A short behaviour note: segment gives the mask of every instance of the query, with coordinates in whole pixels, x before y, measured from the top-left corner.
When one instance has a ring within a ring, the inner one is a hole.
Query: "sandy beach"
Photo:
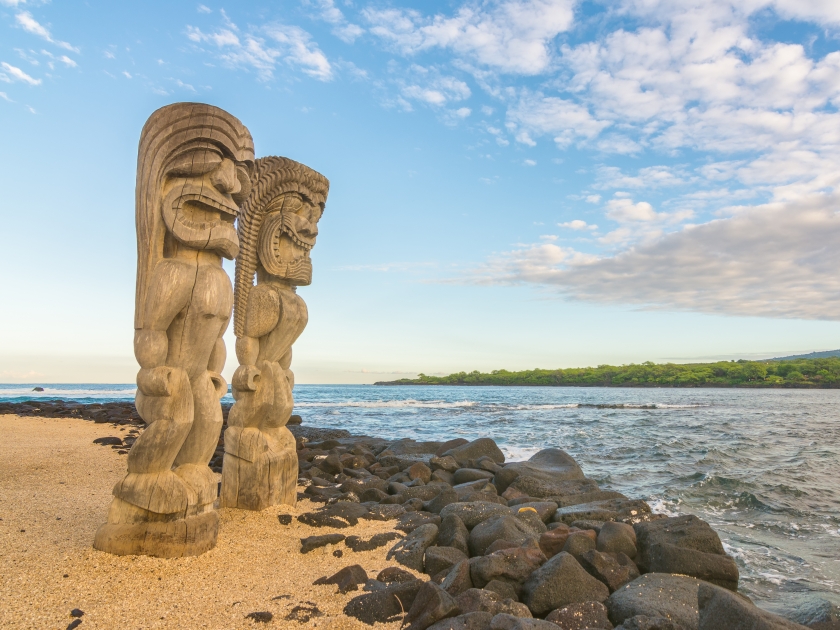
[[[370,627],[340,614],[343,607],[358,591],[340,595],[336,586],[312,586],[313,581],[351,564],[360,564],[371,577],[390,564],[384,560],[389,546],[366,552],[352,552],[343,543],[300,554],[300,538],[339,531],[328,528],[313,529],[294,520],[290,526],[279,525],[278,514],[299,514],[319,507],[305,500],[295,508],[279,507],[256,513],[237,510],[220,510],[222,525],[217,548],[199,557],[169,560],[132,556],[120,557],[98,552],[91,547],[95,531],[105,520],[112,488],[125,472],[126,458],[107,446],[93,444],[95,438],[121,435],[129,429],[81,420],[0,415],[0,601],[0,625],[4,628],[54,628],[64,630],[73,620],[71,609],[84,611],[79,628],[228,628],[271,627],[344,629]],[[360,521],[358,526],[340,532],[365,537],[392,529],[395,522]],[[272,612],[273,620],[258,624],[246,617],[250,612]],[[399,623],[377,624],[376,628],[397,628]],[[332,553],[342,549],[341,558]]]

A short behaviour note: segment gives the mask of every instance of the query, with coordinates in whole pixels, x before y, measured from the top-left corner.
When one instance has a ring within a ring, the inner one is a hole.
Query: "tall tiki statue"
[[[236,262],[234,327],[237,339],[236,352],[240,364],[233,377],[232,385],[235,402],[230,412],[225,437],[225,450],[220,504],[225,507],[260,510],[273,504],[295,504],[298,466],[294,438],[286,426],[293,408],[292,345],[308,323],[307,305],[296,293],[296,286],[310,285],[312,276],[310,253],[318,234],[317,225],[325,205],[329,184],[326,178],[302,164],[278,156],[257,159],[250,195],[241,208],[238,227],[241,250]]]
[[[240,247],[234,223],[240,203],[248,196],[254,155],[251,135],[238,119],[213,106],[180,102],[155,111],[142,130],[139,148],[136,193],[136,219],[138,250],[134,348],[138,364],[136,407],[147,426],[128,454],[128,474],[115,486],[107,523],[96,532],[95,548],[120,555],[133,554],[173,557],[201,554],[215,546],[220,521],[213,505],[217,496],[218,476],[208,466],[222,427],[221,397],[228,391],[221,373],[227,356],[222,336],[229,323],[233,301],[231,282],[222,267],[221,258],[235,259]]]

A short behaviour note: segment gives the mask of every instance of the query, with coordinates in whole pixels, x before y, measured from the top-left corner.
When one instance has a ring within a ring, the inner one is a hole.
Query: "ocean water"
[[[741,589],[761,606],[782,613],[813,608],[823,601],[840,605],[840,390],[665,389],[509,387],[399,387],[300,385],[295,387],[296,409],[308,426],[342,428],[357,434],[422,440],[493,437],[510,460],[524,459],[549,445],[567,450],[600,486],[650,501],[655,510],[673,515],[693,513],[710,522],[741,569]],[[31,392],[31,386],[0,385],[0,401],[62,398],[85,402],[133,399],[133,385],[45,385],[45,393]]]

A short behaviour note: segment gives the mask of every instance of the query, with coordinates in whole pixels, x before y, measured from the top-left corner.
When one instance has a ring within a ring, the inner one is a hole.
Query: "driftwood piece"
[[[296,293],[296,287],[310,284],[312,277],[310,254],[318,234],[317,225],[324,210],[329,184],[325,178],[306,166],[285,158],[267,157],[257,161],[250,194],[240,210],[238,228],[241,250],[237,259],[234,315],[237,357],[240,364],[233,377],[232,389],[235,402],[228,416],[220,504],[224,507],[258,510],[277,504],[294,504],[296,500],[297,458],[294,438],[286,427],[293,408],[292,346],[307,324],[308,315],[305,303]]]
[[[96,533],[94,547],[118,555],[139,554],[166,557],[197,555],[215,546],[220,521],[213,505],[217,495],[218,477],[208,466],[217,443],[222,424],[221,398],[228,390],[221,373],[227,355],[222,337],[231,317],[233,294],[231,282],[222,268],[221,257],[234,258],[240,249],[234,223],[240,204],[248,197],[254,156],[251,135],[238,119],[213,106],[180,102],[155,111],[141,133],[138,158],[136,204],[138,259],[135,311],[135,355],[141,368],[137,378],[136,408],[148,427],[134,444],[128,456],[128,474],[116,486],[107,521]]]

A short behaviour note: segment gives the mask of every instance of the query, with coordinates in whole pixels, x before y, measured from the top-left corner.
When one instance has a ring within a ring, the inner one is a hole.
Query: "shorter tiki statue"
[[[119,555],[140,554],[167,557],[198,555],[215,546],[220,520],[214,508],[219,478],[208,466],[218,442],[223,419],[220,400],[228,391],[221,373],[227,356],[222,336],[229,324],[233,299],[231,283],[222,266],[221,257],[233,259],[240,248],[234,222],[240,203],[248,196],[254,156],[251,135],[240,121],[223,110],[204,104],[178,103],[159,109],[150,116],[141,133],[137,168],[136,213],[138,256],[135,314],[134,352],[141,369],[137,376],[136,408],[148,426],[129,451],[127,475],[115,486],[107,521],[96,533],[94,548]]]
[[[306,166],[282,157],[268,157],[257,160],[250,194],[240,211],[238,228],[241,250],[236,262],[234,326],[237,339],[236,352],[240,365],[233,376],[232,385],[235,402],[229,414],[222,478],[221,506],[260,510],[273,504],[295,504],[298,465],[294,438],[286,426],[293,408],[292,345],[308,323],[307,305],[296,293],[296,286],[310,285],[312,274],[310,255],[318,233],[317,226],[325,205],[329,184],[326,178]]]

